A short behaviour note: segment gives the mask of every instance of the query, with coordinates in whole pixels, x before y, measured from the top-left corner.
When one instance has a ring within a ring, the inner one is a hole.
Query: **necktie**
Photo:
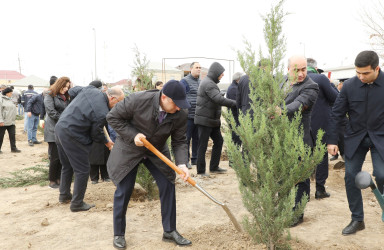
[[[166,112],[164,111],[160,111],[159,114],[158,119],[160,125],[163,121],[165,117]]]

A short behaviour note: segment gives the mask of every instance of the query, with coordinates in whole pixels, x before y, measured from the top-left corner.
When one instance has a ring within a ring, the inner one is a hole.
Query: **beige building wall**
[[[9,85],[14,82],[20,79],[13,80],[15,79],[0,79],[0,86],[2,84]]]
[[[161,81],[164,83],[165,83],[170,80],[181,80],[183,77],[183,73],[182,71],[176,72],[178,71],[172,72],[170,72],[168,71],[164,73],[164,76],[160,70],[160,72],[156,71],[154,72],[153,73],[153,84],[157,81]]]

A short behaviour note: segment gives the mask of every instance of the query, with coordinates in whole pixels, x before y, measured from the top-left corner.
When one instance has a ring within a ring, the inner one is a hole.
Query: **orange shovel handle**
[[[183,171],[179,168],[170,160],[152,145],[149,141],[144,138],[141,138],[142,143],[143,142],[145,147],[157,156],[170,167],[177,173],[180,175],[185,174],[184,171]],[[197,185],[196,184],[196,182],[190,177],[188,177],[187,181],[193,186]]]

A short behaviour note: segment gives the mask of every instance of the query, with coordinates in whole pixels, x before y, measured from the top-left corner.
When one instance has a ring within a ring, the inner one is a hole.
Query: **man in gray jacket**
[[[179,81],[171,80],[166,83],[161,91],[156,90],[142,91],[131,94],[120,103],[115,106],[107,116],[108,123],[118,134],[116,142],[107,162],[109,176],[116,186],[114,197],[113,215],[114,235],[113,246],[121,250],[126,248],[125,234],[126,224],[126,214],[128,205],[134,186],[139,164],[143,163],[153,176],[159,188],[163,229],[163,240],[174,242],[178,245],[190,245],[192,242],[182,237],[176,229],[175,172],[156,156],[144,147],[141,138],[146,138],[156,148],[170,159],[170,154],[167,144],[167,139],[171,136],[172,151],[175,157],[176,165],[184,171],[183,179],[186,180],[189,176],[189,172],[186,166],[187,160],[187,150],[186,137],[187,115],[186,109],[190,107],[186,99],[185,89]]]
[[[224,173],[226,170],[219,167],[220,158],[223,144],[223,138],[220,131],[221,121],[220,122],[221,114],[221,106],[236,107],[236,101],[226,98],[221,95],[220,90],[217,85],[224,75],[225,68],[221,64],[214,62],[210,67],[206,78],[203,79],[198,90],[197,103],[194,122],[198,125],[199,141],[198,145],[197,166],[197,174],[204,176],[209,176],[205,173],[206,169],[206,165],[205,156],[209,138],[210,136],[213,140],[213,144],[210,165],[210,173]]]
[[[200,77],[201,67],[198,62],[193,62],[190,66],[191,72],[179,82],[185,86],[187,96],[187,100],[191,106],[188,110],[187,133],[188,158],[191,160],[191,165],[188,161],[187,166],[190,170],[192,165],[196,165],[197,158],[198,134],[198,129],[194,122],[195,113],[197,97],[197,93],[200,82]],[[190,158],[190,150],[189,152],[191,138],[192,140],[192,155]]]

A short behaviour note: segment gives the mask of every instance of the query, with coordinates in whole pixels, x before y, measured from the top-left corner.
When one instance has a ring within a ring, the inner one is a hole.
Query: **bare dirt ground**
[[[0,189],[0,249],[113,249],[112,243],[113,233],[112,217],[113,195],[115,188],[112,183],[101,183],[94,185],[89,183],[84,201],[96,204],[96,207],[87,212],[73,213],[69,210],[69,204],[63,205],[58,202],[58,190],[36,185],[20,188]],[[384,249],[384,225],[381,219],[381,209],[370,190],[363,190],[366,229],[352,236],[341,236],[341,230],[350,222],[350,214],[344,188],[344,170],[334,170],[332,161],[330,168],[330,175],[326,185],[332,197],[322,200],[314,200],[313,183],[311,196],[305,212],[304,223],[290,230],[292,237],[291,243],[294,249]],[[193,245],[188,249],[266,249],[260,245],[255,245],[247,235],[236,231],[222,208],[209,200],[193,187],[178,181],[177,188],[177,223],[179,232],[192,241]],[[128,209],[126,238],[129,249],[178,249],[176,245],[161,241],[162,231],[159,200],[142,202],[131,201]],[[17,147],[22,150],[21,154],[11,153],[7,136],[5,137],[0,158],[0,177],[8,176],[9,172],[40,164],[43,157],[47,156],[47,143],[28,147],[26,135],[22,133],[22,121],[17,122]],[[241,200],[235,172],[228,167],[228,161],[223,161],[221,166],[228,169],[228,173],[220,175],[211,175],[211,178],[194,178],[200,185],[218,200],[226,203],[239,221],[247,214]],[[370,156],[364,164],[364,169],[371,171]],[[191,173],[196,173],[195,166]],[[40,133],[38,139],[43,140]]]

